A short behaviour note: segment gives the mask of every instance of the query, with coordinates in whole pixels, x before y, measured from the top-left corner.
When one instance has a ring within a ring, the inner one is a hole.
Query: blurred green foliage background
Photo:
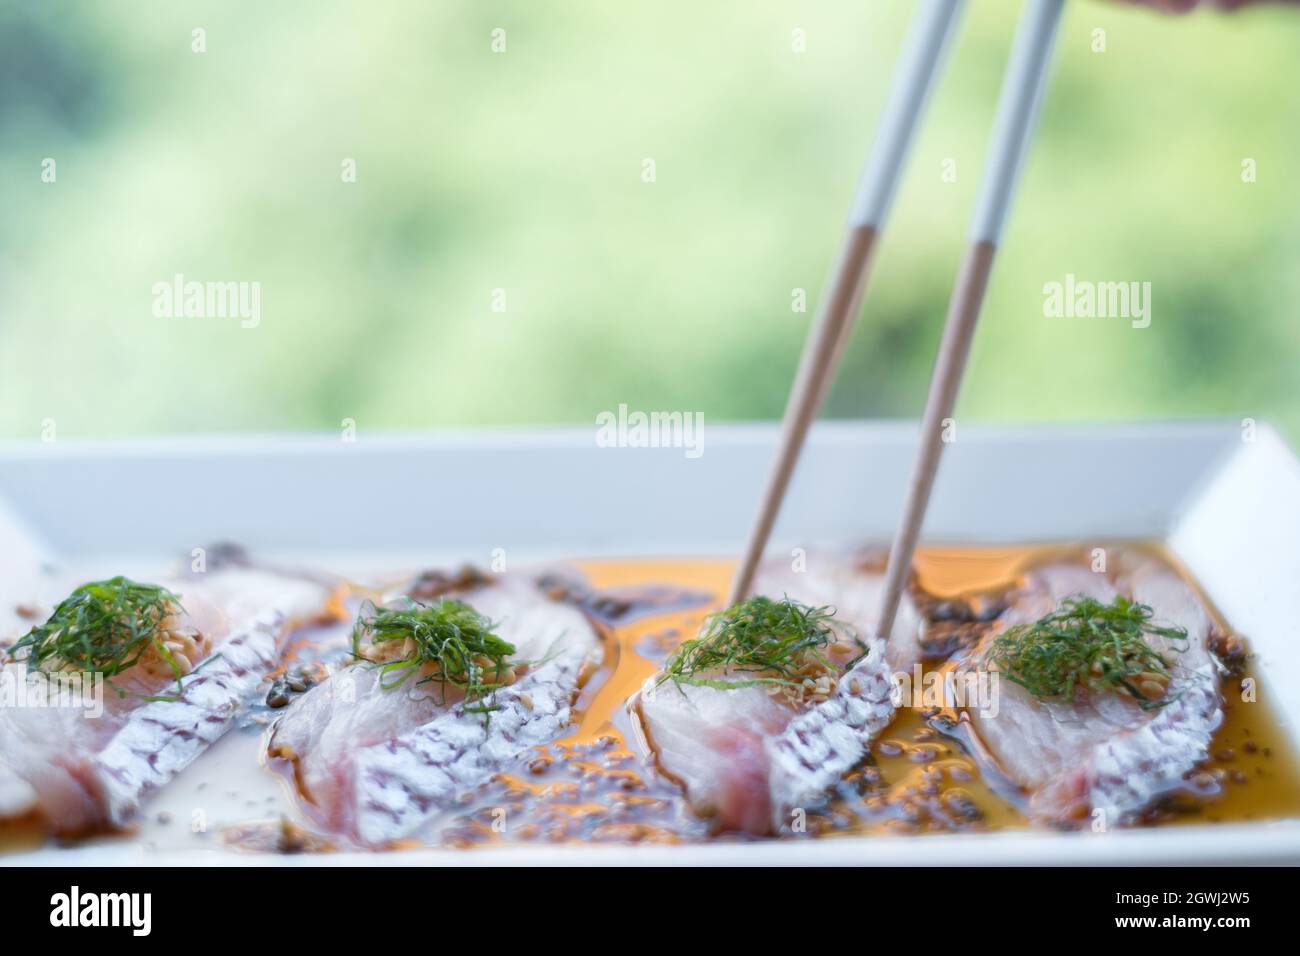
[[[335,428],[348,416],[362,429],[579,422],[616,407],[704,412],[708,420],[778,418],[836,245],[913,4],[851,0],[337,2],[3,1],[0,16],[0,435],[34,439],[52,418],[61,437]],[[1300,436],[1300,269],[1300,11],[1275,9],[1174,18],[1097,0],[1068,3],[1053,83],[993,280],[958,414],[1005,421],[1254,416]],[[1019,3],[973,2],[908,168],[861,319],[826,412],[836,416],[917,416],[964,237]],[[1044,318],[1043,285],[1065,278],[1152,282],[1152,327],[1138,331],[1122,320]],[[178,273],[197,280],[261,282],[261,326],[242,330],[235,319],[155,318],[151,287]],[[792,289],[808,289],[808,312],[791,311]],[[57,160],[57,183],[41,183],[43,158]],[[1258,182],[1242,183],[1242,159],[1257,161]],[[191,52],[194,28],[206,29],[207,53]],[[506,29],[506,53],[490,50],[495,27]],[[643,159],[656,161],[657,182],[641,181]],[[342,182],[344,159],[357,161],[357,182]],[[491,310],[495,288],[506,289],[506,312]],[[956,160],[956,182],[942,181],[943,160]],[[1106,52],[1092,52],[1095,29],[1105,30]],[[807,52],[794,52],[793,30],[805,31]]]

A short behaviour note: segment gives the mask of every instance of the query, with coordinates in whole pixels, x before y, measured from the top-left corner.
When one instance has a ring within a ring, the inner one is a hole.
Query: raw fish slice
[[[756,579],[753,593],[788,598],[813,607],[834,606],[837,620],[867,644],[867,654],[839,678],[832,689],[798,707],[762,686],[724,689],[668,681],[638,695],[634,702],[644,735],[662,770],[684,787],[688,801],[697,814],[714,819],[717,828],[765,835],[789,824],[795,808],[811,809],[825,802],[827,790],[863,757],[871,740],[894,717],[892,670],[909,668],[919,657],[919,615],[905,597],[887,647],[874,637],[874,622],[884,578],[849,561],[809,556],[809,570],[794,573],[787,565],[765,565]],[[702,676],[734,683],[753,675],[713,673]],[[861,654],[861,649],[845,639],[846,663]]]
[[[176,624],[194,628],[209,641],[208,652],[178,688],[174,679],[135,666],[116,676],[103,689],[103,711],[100,717],[70,706],[39,709],[28,706],[0,706],[0,820],[35,815],[52,831],[65,837],[125,825],[148,793],[167,782],[228,730],[267,672],[275,668],[283,637],[295,626],[324,616],[332,589],[314,581],[246,568],[228,568],[174,582],[161,583],[179,596],[186,612]],[[28,676],[22,662],[6,666],[6,678],[30,683],[42,680],[39,675]],[[127,691],[119,697],[113,686]]]
[[[1103,810],[1111,821],[1120,821],[1147,806],[1156,797],[1181,783],[1186,773],[1207,757],[1213,736],[1224,718],[1218,684],[1221,668],[1208,649],[1212,625],[1201,602],[1189,586],[1173,573],[1162,569],[1138,574],[1128,584],[1136,601],[1151,606],[1163,620],[1187,630],[1190,639],[1184,653],[1170,653],[1176,698],[1155,712],[1144,724],[1098,745],[1077,777],[1063,781],[1067,791],[1086,791],[1091,807]]]
[[[855,574],[852,568],[842,567],[813,579],[809,575],[775,574],[762,583],[774,593],[778,588],[793,593],[798,582],[792,579],[808,577],[804,603],[833,605],[844,619],[852,623],[869,648],[868,653],[840,678],[831,697],[796,715],[781,733],[765,740],[765,748],[770,769],[774,829],[790,821],[791,810],[821,805],[828,790],[863,758],[871,741],[892,722],[896,709],[893,673],[908,673],[920,659],[920,617],[910,600],[904,596],[888,643],[876,638],[874,624],[884,589],[884,576]]]
[[[16,771],[5,765],[0,765],[0,821],[18,818],[33,810],[39,801],[39,795],[33,786]]]
[[[429,722],[382,744],[360,750],[354,760],[357,798],[356,837],[366,845],[384,845],[411,835],[460,795],[474,791],[503,770],[519,762],[531,749],[554,741],[571,722],[571,707],[583,668],[593,662],[590,653],[594,645],[572,645],[494,695],[490,719],[459,704],[433,717]]]
[[[999,679],[997,712],[972,709],[966,711],[976,734],[1005,776],[1021,787],[1035,791],[1057,775],[1079,765],[1085,754],[1100,740],[1134,723],[1142,712],[1136,701],[1113,694],[1100,695],[1094,700],[1072,704],[1040,700],[1011,680]],[[997,628],[972,650],[972,661],[977,665],[998,634],[1013,625],[1031,624],[1054,610],[1066,597],[1085,596],[1109,603],[1117,593],[1109,578],[1076,564],[1053,564],[1039,569],[1030,578],[1025,592],[1014,601]]]
[[[633,700],[643,735],[661,770],[682,786],[695,814],[712,820],[718,829],[763,834],[772,831],[774,814],[767,741],[783,731],[794,717],[794,709],[759,687],[742,687],[730,690],[668,682],[642,690]],[[726,680],[726,675],[714,672],[705,676]]]
[[[1172,676],[1169,704],[1145,711],[1130,694],[1081,692],[1073,702],[1041,700],[1010,680],[999,680],[1000,699],[996,713],[967,712],[975,746],[1007,779],[1029,795],[1029,816],[1044,824],[1067,825],[1090,817],[1100,809],[1109,823],[1118,823],[1173,786],[1206,755],[1213,733],[1223,718],[1217,687],[1217,666],[1208,649],[1210,621],[1194,592],[1171,571],[1148,565],[1119,580],[1119,589],[1105,576],[1068,563],[1043,566],[1030,577],[1029,592],[1008,611],[1004,624],[1033,623],[1069,596],[1089,596],[1108,603],[1120,592],[1154,609],[1154,623],[1184,627],[1189,634],[1185,649],[1155,636],[1149,643],[1166,654]],[[978,667],[1001,627],[974,649],[972,661]]]
[[[490,715],[480,712],[485,701],[470,703],[438,684],[418,685],[413,681],[385,689],[379,669],[365,663],[352,663],[293,702],[273,730],[268,753],[292,761],[296,785],[314,817],[325,827],[368,845],[383,845],[412,835],[462,796],[526,757],[532,748],[555,739],[571,721],[571,706],[587,669],[600,659],[600,637],[579,609],[548,599],[531,581],[506,577],[457,595],[494,623],[493,632],[517,648],[511,659],[534,662],[511,684],[492,692]]]

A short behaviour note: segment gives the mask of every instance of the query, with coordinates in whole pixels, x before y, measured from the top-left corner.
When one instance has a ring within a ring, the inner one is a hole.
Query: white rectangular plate
[[[0,445],[0,542],[7,581],[22,583],[44,562],[98,568],[155,567],[216,541],[235,541],[259,556],[295,559],[342,571],[488,562],[502,548],[512,562],[605,556],[737,554],[753,516],[778,431],[771,425],[710,427],[698,459],[680,449],[598,448],[594,429],[506,431],[382,437],[274,437]],[[1300,593],[1300,464],[1273,429],[1249,431],[1234,422],[992,428],[964,426],[945,454],[924,534],[928,542],[987,544],[1064,540],[1163,539],[1186,564],[1233,626],[1248,638],[1292,741],[1300,720],[1300,647],[1295,640]],[[283,857],[216,852],[149,851],[123,840],[3,857],[4,864],[450,864],[583,862],[685,865],[698,862],[776,864],[1300,863],[1300,819],[1267,824],[1198,826],[1092,834],[1010,833],[738,843],[673,847],[574,846]],[[830,423],[815,428],[779,524],[773,547],[887,540],[892,534],[915,447],[915,426],[901,423]]]

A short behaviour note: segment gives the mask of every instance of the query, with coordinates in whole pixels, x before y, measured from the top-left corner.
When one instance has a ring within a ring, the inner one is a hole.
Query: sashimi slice
[[[844,558],[810,556],[807,570],[797,572],[785,565],[764,565],[756,579],[753,593],[788,598],[810,607],[834,607],[841,637],[829,654],[846,665],[858,658],[848,670],[813,681],[801,701],[762,686],[716,687],[666,681],[648,686],[632,702],[644,735],[662,771],[682,785],[695,813],[712,819],[719,830],[736,830],[759,835],[780,831],[793,823],[796,810],[814,810],[825,802],[828,789],[865,756],[870,741],[891,721],[895,712],[893,671],[910,669],[919,658],[920,617],[905,597],[887,644],[874,637],[874,622],[883,589],[883,576]],[[726,683],[742,683],[751,675],[724,671],[701,676]]]
[[[1165,655],[1171,676],[1167,703],[1146,709],[1131,695],[1105,691],[1078,691],[1072,701],[1042,700],[1008,679],[999,680],[1000,700],[995,712],[966,711],[975,748],[1027,796],[1029,817],[1043,825],[1070,826],[1098,819],[1105,826],[1125,823],[1163,793],[1180,784],[1186,774],[1207,756],[1213,734],[1224,718],[1218,688],[1219,666],[1208,649],[1212,624],[1198,596],[1171,569],[1148,562],[1120,572],[1115,581],[1077,564],[1057,563],[1041,567],[1030,576],[1025,594],[1012,605],[1001,625],[973,650],[969,665],[983,667],[990,647],[1004,627],[1035,622],[1069,597],[1086,596],[1108,603],[1119,593],[1153,609],[1153,623],[1186,629],[1186,643],[1148,636],[1148,644]]]
[[[283,639],[294,627],[326,616],[334,588],[313,580],[245,567],[229,567],[159,584],[178,596],[184,611],[167,621],[167,634],[181,637],[167,646],[188,652],[175,657],[185,672],[178,685],[172,666],[149,655],[101,685],[102,714],[83,706],[33,707],[29,702],[0,707],[0,821],[34,815],[55,835],[72,836],[127,825],[145,796],[166,783],[230,728],[267,673],[276,666]],[[48,678],[39,673],[29,674],[25,662],[7,663],[3,678],[32,687]],[[89,690],[83,703],[92,703]],[[87,688],[94,679],[85,674]]]
[[[512,659],[522,662],[513,683],[493,690],[487,699],[473,702],[412,680],[397,686],[369,662],[352,662],[293,702],[274,728],[267,752],[292,763],[295,783],[311,814],[325,827],[367,846],[384,846],[412,836],[461,798],[524,759],[534,747],[553,741],[571,723],[571,708],[583,679],[600,658],[600,636],[579,609],[547,598],[531,580],[502,576],[456,594],[494,624],[492,632],[516,647]]]

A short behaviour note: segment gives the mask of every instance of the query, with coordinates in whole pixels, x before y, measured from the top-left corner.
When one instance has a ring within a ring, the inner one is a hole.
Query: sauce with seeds
[[[604,633],[603,659],[579,691],[569,732],[463,800],[431,826],[420,841],[407,841],[396,850],[424,846],[471,847],[563,843],[680,843],[752,839],[736,834],[712,835],[710,824],[690,812],[679,786],[660,772],[642,747],[628,702],[682,640],[693,637],[727,592],[734,565],[731,559],[580,560],[570,572],[543,577],[542,586],[555,598],[582,606]],[[291,778],[258,767],[265,725],[276,718],[281,695],[291,698],[321,678],[322,661],[341,659],[349,626],[300,631],[291,642],[284,668],[271,677],[241,724],[146,804],[137,833],[126,837],[148,849],[234,848],[252,852],[325,852],[348,848],[344,840],[314,830],[295,795]],[[825,809],[802,820],[802,832],[776,839],[1015,830],[1030,827],[1004,782],[988,778],[931,712],[904,706],[871,746],[868,756],[838,783]],[[1225,718],[1202,765],[1144,817],[1147,825],[1215,824],[1300,817],[1300,766],[1270,702],[1269,686],[1247,655],[1240,672],[1221,681]],[[1025,567],[1080,550],[1079,546],[951,547],[920,547],[915,562],[918,603],[927,622],[923,643],[927,674],[954,650],[977,640],[1002,610],[998,593],[1012,587]],[[44,838],[39,826],[25,822],[0,828],[0,849],[11,852],[35,849]],[[1181,568],[1159,545],[1117,544],[1111,552],[1128,551]],[[1230,635],[1230,627],[1206,601],[1217,630]],[[1255,679],[1254,702],[1243,699],[1242,680]]]
[[[734,561],[631,559],[576,562],[593,594],[615,593],[632,610],[626,620],[612,614],[604,664],[579,695],[577,727],[520,775],[504,777],[444,831],[443,840],[464,847],[515,841],[698,841],[711,839],[709,824],[692,816],[677,786],[656,770],[652,759],[644,756],[626,702],[681,641],[694,635],[707,614],[717,610],[730,582]],[[824,812],[808,815],[806,832],[820,837],[1027,829],[1029,825],[1003,781],[987,780],[957,740],[944,734],[930,713],[904,706],[871,746],[869,757],[843,778]],[[1300,816],[1300,766],[1270,705],[1267,683],[1261,687],[1248,659],[1243,673],[1222,680],[1225,720],[1215,735],[1210,756],[1184,784],[1145,814],[1146,825],[1260,821]],[[1080,550],[1069,546],[977,547],[931,547],[918,548],[915,564],[918,585],[934,599],[968,599],[976,614],[954,626],[979,628],[978,618],[994,619],[999,608],[980,614],[982,596],[1012,586],[1025,567]],[[663,610],[638,604],[636,594],[650,587],[657,594],[709,595],[687,608]],[[1125,544],[1111,550],[1124,549],[1178,567],[1159,546]],[[1241,701],[1240,681],[1256,677],[1256,702]],[[1214,608],[1205,602],[1218,631],[1231,632]],[[723,840],[749,839],[724,833]]]

